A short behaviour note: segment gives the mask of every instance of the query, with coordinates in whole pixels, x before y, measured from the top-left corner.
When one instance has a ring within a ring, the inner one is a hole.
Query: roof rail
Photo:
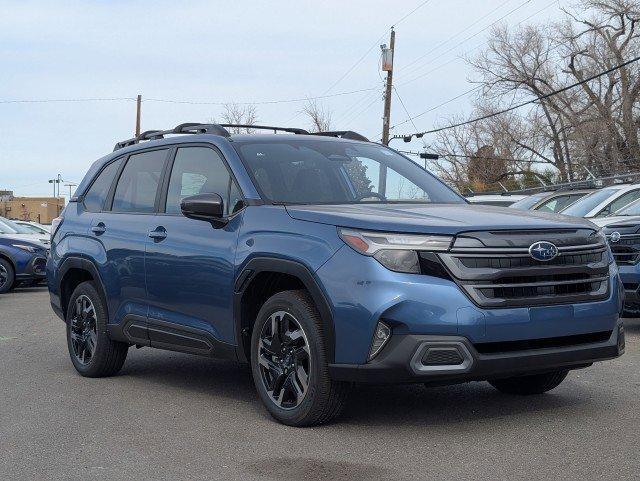
[[[163,139],[165,135],[172,134],[205,134],[203,133],[218,135],[229,138],[230,134],[225,128],[217,124],[188,123],[184,123],[168,130],[150,130],[142,133],[136,137],[115,143],[114,151],[126,147],[137,144],[141,141],[150,140],[156,140]]]
[[[210,134],[228,137],[231,135],[227,128],[238,128],[262,130],[270,130],[274,132],[286,132],[301,135],[312,135],[329,136],[361,141],[370,142],[367,138],[353,131],[331,131],[310,133],[306,130],[299,128],[294,128],[270,126],[241,124],[213,124],[191,123],[182,123],[172,129],[166,130],[150,130],[142,133],[136,137],[118,142],[114,147],[114,151],[126,147],[137,144],[142,141],[163,139],[165,135],[176,134]]]
[[[279,131],[297,134],[307,135],[310,133],[304,129],[296,128],[279,127],[271,126],[256,125],[240,124],[220,124],[221,127],[230,128],[240,128],[262,130],[271,130],[275,133]]]
[[[326,131],[322,132],[315,132],[310,134],[312,135],[329,136],[347,139],[354,140],[364,141],[369,142],[369,139],[358,133],[353,131]]]

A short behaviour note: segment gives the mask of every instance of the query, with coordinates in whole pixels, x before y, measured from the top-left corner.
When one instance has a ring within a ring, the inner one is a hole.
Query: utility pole
[[[69,199],[73,198],[72,197],[72,187],[74,187],[78,185],[75,183],[70,182],[66,184],[65,183],[65,187],[69,187]]]
[[[385,92],[384,105],[383,126],[382,143],[386,145],[389,143],[389,136],[390,122],[391,106],[393,71],[393,61],[395,45],[395,32],[392,27],[391,31],[389,48],[387,49],[385,45],[381,46],[383,58],[383,70],[387,71],[386,87]]]
[[[140,134],[141,114],[141,102],[142,98],[140,94],[137,95],[136,106],[136,120],[135,135],[137,138]]]

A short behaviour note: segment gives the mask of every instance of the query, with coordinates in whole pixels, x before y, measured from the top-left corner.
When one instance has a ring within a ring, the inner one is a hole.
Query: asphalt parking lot
[[[483,383],[425,389],[421,385],[356,387],[344,416],[335,424],[309,429],[288,428],[272,421],[255,396],[248,370],[231,363],[148,349],[131,349],[122,373],[114,378],[86,379],[77,375],[68,359],[63,324],[50,310],[46,288],[22,289],[0,297],[0,471],[2,479],[126,479],[305,480],[328,479],[360,480],[451,479],[640,479],[638,444],[640,426],[640,320],[627,322],[627,353],[621,358],[571,373],[567,381],[550,394],[535,398],[507,397]]]

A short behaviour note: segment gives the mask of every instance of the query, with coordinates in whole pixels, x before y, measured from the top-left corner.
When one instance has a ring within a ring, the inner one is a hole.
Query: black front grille
[[[617,242],[610,242],[610,246],[615,260],[618,265],[636,265],[640,259],[640,238],[622,238]]]
[[[501,237],[496,233],[466,233],[462,248],[455,245],[450,252],[439,254],[440,259],[460,287],[477,304],[483,307],[504,307],[546,305],[592,301],[607,298],[609,283],[609,258],[606,245],[592,230],[565,231],[565,235],[541,231],[519,232],[516,239],[506,236]],[[534,260],[529,253],[529,246],[542,239],[555,244],[559,251],[558,256],[550,261]]]

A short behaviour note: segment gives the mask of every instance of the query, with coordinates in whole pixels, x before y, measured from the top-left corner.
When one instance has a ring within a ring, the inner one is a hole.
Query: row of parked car
[[[46,260],[48,253],[50,241],[49,227],[33,222],[6,219],[0,216],[0,294],[5,293],[21,285],[36,285],[42,283],[46,278]]]
[[[474,196],[469,199],[472,203],[479,204],[507,206],[514,209],[539,211],[586,218],[602,228],[609,242],[625,288],[625,316],[636,316],[640,315],[640,265],[640,184],[618,184],[599,189],[572,189],[542,192],[527,196],[517,195],[482,195]]]

